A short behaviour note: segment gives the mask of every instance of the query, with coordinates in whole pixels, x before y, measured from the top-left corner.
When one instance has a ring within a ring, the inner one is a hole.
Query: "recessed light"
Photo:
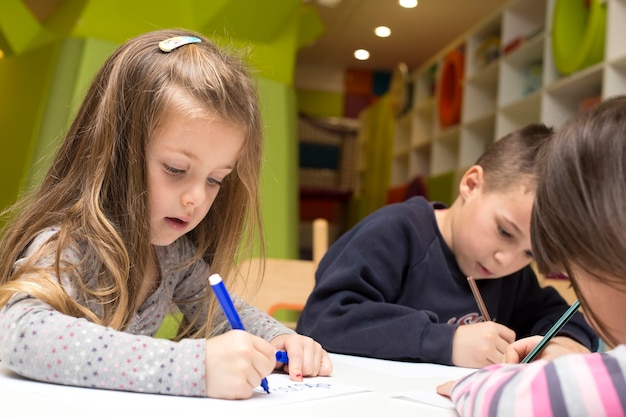
[[[359,49],[354,52],[354,57],[357,59],[362,61],[365,60],[369,59],[370,55],[369,51],[368,51],[364,49]]]
[[[375,34],[379,37],[385,38],[390,36],[391,32],[390,28],[389,28],[385,26],[379,26],[375,28]]]
[[[341,3],[341,0],[317,0],[320,5],[327,7],[335,7]]]
[[[408,8],[413,8],[417,6],[418,4],[418,0],[399,0],[399,4],[401,7]]]

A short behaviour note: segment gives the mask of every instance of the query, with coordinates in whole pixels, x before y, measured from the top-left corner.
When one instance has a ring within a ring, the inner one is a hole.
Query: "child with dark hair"
[[[530,219],[537,181],[536,160],[552,138],[553,131],[544,125],[531,124],[494,142],[460,180],[458,197],[450,207],[417,196],[402,203],[385,206],[364,219],[332,245],[322,260],[316,274],[316,285],[305,306],[297,327],[298,332],[311,336],[332,352],[387,359],[445,364],[477,368],[502,361],[509,345],[517,338],[545,333],[567,308],[567,303],[554,288],[541,288],[531,267]],[[544,355],[558,355],[569,352],[586,352],[597,349],[598,339],[578,313],[544,351]],[[474,277],[492,321],[484,319],[471,290],[467,277]]]

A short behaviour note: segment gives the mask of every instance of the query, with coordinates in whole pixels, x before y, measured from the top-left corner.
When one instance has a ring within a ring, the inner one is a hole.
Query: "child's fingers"
[[[329,355],[319,344],[309,337],[295,334],[295,335],[280,336],[272,340],[273,346],[278,349],[287,351],[288,359],[288,363],[284,365],[278,361],[274,364],[276,368],[281,368],[290,375],[290,378],[295,381],[302,381],[305,376],[316,376],[320,375],[325,376],[329,375],[332,371],[332,364]]]
[[[436,389],[437,393],[446,397],[450,398],[451,391],[456,381],[449,381],[447,382],[442,384],[436,387]]]
[[[328,376],[332,374],[333,367],[332,364],[331,360],[327,352],[325,351],[324,351],[322,356],[320,369],[318,375],[323,376]]]
[[[301,349],[294,349],[293,351],[289,351],[289,363],[287,367],[287,370],[289,374],[291,379],[295,381],[303,381],[303,354]]]
[[[541,340],[541,336],[530,336],[516,341],[509,346],[505,354],[504,361],[506,363],[520,363],[523,358],[525,358],[528,353],[530,353],[537,344]]]
[[[260,338],[253,338],[253,345],[255,353],[253,357],[252,364],[253,368],[257,375],[261,378],[271,373],[274,368],[274,354],[273,347],[262,339]]]

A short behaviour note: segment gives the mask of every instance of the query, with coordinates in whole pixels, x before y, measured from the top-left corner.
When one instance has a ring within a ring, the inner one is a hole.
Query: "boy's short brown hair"
[[[554,133],[552,128],[540,123],[533,123],[506,135],[492,144],[488,148],[475,163],[483,168],[485,180],[485,190],[489,192],[498,191],[505,191],[518,186],[526,186],[530,190],[534,191],[536,187],[537,174],[536,170],[537,162],[542,150]]]

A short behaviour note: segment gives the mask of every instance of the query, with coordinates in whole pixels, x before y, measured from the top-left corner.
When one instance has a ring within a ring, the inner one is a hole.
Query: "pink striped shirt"
[[[579,354],[566,355],[553,361],[538,360],[527,365],[494,365],[482,369],[458,381],[452,391],[452,399],[460,415],[465,416],[559,417],[566,416],[605,417],[626,417],[626,346],[622,345],[607,353]]]

